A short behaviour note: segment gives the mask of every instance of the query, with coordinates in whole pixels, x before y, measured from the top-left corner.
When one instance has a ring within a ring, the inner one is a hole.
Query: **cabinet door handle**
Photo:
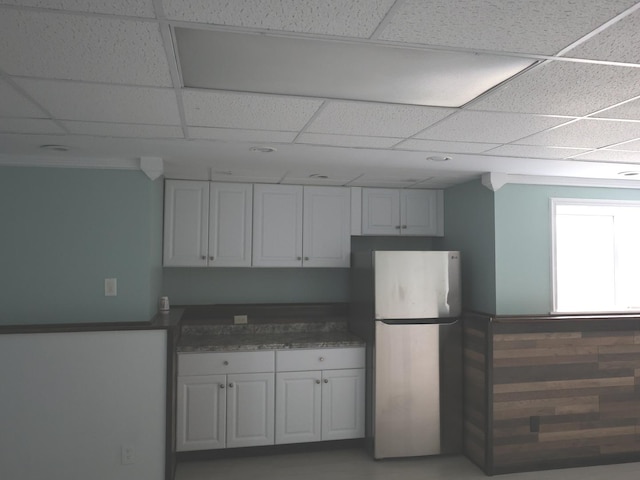
[[[400,229],[401,228],[400,225],[398,225],[394,227],[396,228],[394,229]]]
[[[302,257],[296,257],[296,259],[300,261],[301,259],[302,261]]]
[[[407,229],[407,225],[402,225],[402,229]]]
[[[324,357],[320,356],[322,357],[319,357],[319,361],[322,362],[325,360]]]
[[[225,387],[225,385],[224,384],[220,384],[219,387],[220,389],[224,389]]]
[[[225,360],[224,362],[223,360],[223,365],[228,366],[229,364],[229,362]]]
[[[322,382],[318,379],[316,380],[315,381],[316,384],[320,384]]]
[[[309,257],[304,257],[304,259],[305,261],[309,261]]]
[[[204,255],[202,255],[201,258],[202,260],[206,260],[207,257]]]
[[[326,385],[329,381],[328,379],[327,379],[325,379],[323,380]]]
[[[209,260],[213,261],[215,257],[213,256],[209,256]]]
[[[233,388],[234,385],[233,382],[230,382],[228,386],[230,387],[228,388]]]

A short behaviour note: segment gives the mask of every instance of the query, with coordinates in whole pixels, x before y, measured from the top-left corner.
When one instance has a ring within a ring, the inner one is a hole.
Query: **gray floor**
[[[183,463],[178,465],[175,480],[212,480],[216,479],[233,480],[354,480],[368,479],[379,480],[476,480],[488,478],[478,468],[463,457],[430,457],[373,461],[363,450],[352,449],[346,450],[290,454]],[[492,477],[501,480],[640,480],[640,462],[616,465],[503,475]]]

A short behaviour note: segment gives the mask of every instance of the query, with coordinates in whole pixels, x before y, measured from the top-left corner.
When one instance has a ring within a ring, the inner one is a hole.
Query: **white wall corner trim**
[[[159,157],[150,157],[144,156],[140,158],[140,169],[150,180],[154,181],[164,173],[164,168],[163,159]]]
[[[510,176],[506,174],[502,173],[498,173],[490,172],[482,175],[481,179],[482,185],[494,192],[498,190],[508,182]]]

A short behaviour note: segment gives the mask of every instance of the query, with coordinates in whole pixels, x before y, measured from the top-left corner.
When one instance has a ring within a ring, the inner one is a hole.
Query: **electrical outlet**
[[[115,278],[105,278],[104,285],[104,295],[107,296],[117,296],[117,279]]]
[[[122,445],[121,450],[121,461],[122,465],[129,465],[135,463],[135,451],[133,445]]]
[[[234,324],[247,324],[248,322],[248,316],[246,315],[235,315],[234,318]]]

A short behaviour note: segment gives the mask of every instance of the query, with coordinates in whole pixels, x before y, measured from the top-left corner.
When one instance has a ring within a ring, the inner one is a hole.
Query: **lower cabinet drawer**
[[[178,353],[178,376],[195,375],[208,375],[225,374],[246,373],[273,372],[275,365],[275,358],[274,351],[254,351],[246,352]]]
[[[276,371],[295,371],[318,370],[365,368],[365,347],[356,347],[354,348],[334,348],[312,349],[306,350],[300,349],[276,351]]]

